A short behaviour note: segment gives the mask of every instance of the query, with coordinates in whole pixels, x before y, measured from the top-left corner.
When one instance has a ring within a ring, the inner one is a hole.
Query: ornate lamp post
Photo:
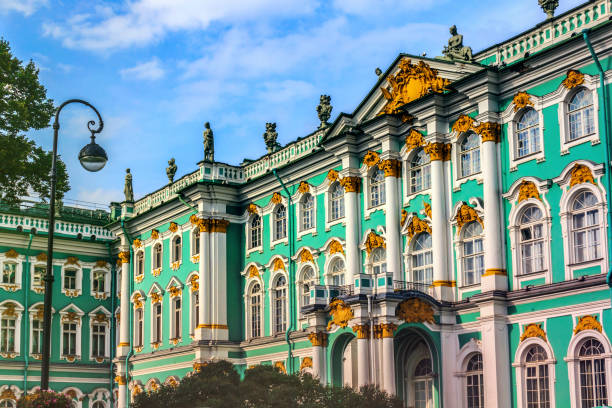
[[[54,280],[52,268],[53,264],[53,247],[55,220],[56,178],[56,169],[57,149],[59,125],[59,115],[62,109],[67,105],[73,103],[79,103],[90,107],[96,114],[98,118],[98,128],[92,129],[96,122],[92,120],[88,122],[87,126],[91,134],[91,142],[81,149],[78,157],[82,166],[88,171],[95,172],[101,170],[105,165],[108,159],[105,150],[95,143],[95,135],[103,130],[103,122],[98,110],[88,102],[80,99],[70,99],[61,104],[57,110],[53,126],[54,131],[52,165],[51,168],[51,184],[49,214],[48,241],[46,273],[44,279],[45,283],[43,329],[43,349],[41,375],[41,389],[45,390],[49,389],[49,378],[51,318],[52,298],[52,285]]]

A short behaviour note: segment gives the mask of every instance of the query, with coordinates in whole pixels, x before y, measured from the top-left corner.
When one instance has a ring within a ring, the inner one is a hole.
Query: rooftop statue
[[[279,150],[281,146],[277,141],[278,134],[276,131],[276,123],[266,123],[266,131],[263,135],[264,139],[267,149],[268,153],[273,153]]]
[[[556,8],[557,8],[559,4],[559,0],[538,0],[540,6],[547,15],[547,19],[552,19],[554,16],[554,12]]]
[[[463,46],[463,35],[457,33],[457,29],[455,25],[452,25],[449,30],[452,37],[448,41],[448,46],[444,46],[443,52],[444,56],[448,59],[453,60],[465,61],[470,62],[474,60],[471,47]]]
[[[167,166],[166,171],[169,181],[169,183],[173,183],[174,177],[176,173],[177,169],[177,165],[175,164],[175,160],[176,159],[172,158],[168,161],[168,168]]]
[[[213,132],[210,127],[210,123],[206,121],[205,125],[205,129],[203,133],[204,153],[204,161],[213,162],[214,160],[214,143]]]
[[[124,189],[125,201],[129,202],[133,202],[134,201],[134,197],[132,183],[132,176],[130,172],[130,168],[126,169],[125,184]]]
[[[318,116],[321,122],[319,129],[321,129],[329,126],[328,120],[329,120],[333,108],[331,104],[331,97],[327,95],[320,95],[320,103],[317,107]]]

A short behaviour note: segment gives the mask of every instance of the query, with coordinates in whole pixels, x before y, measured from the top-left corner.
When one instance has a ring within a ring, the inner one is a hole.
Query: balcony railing
[[[396,280],[394,282],[394,292],[416,291],[428,294],[429,295],[433,295],[433,285],[415,282]]]

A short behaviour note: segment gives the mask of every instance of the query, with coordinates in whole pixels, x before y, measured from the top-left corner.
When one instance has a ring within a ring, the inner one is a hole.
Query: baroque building
[[[312,133],[281,147],[274,122],[265,125],[266,156],[236,166],[214,161],[213,134],[209,124],[204,131],[205,158],[194,171],[175,181],[176,164],[168,166],[169,185],[133,201],[130,176],[126,181],[126,202],[111,204],[111,213],[81,213],[65,208],[58,222],[53,334],[52,388],[74,392],[77,407],[124,407],[138,393],[176,382],[213,359],[228,359],[240,373],[254,365],[269,364],[288,374],[307,370],[326,384],[357,386],[373,384],[403,399],[407,407],[592,407],[612,403],[612,311],[610,305],[610,170],[611,1],[597,0],[553,18],[550,4],[542,4],[550,18],[535,28],[474,54],[455,29],[441,59],[399,54],[352,113],[341,113],[330,123],[330,98],[324,94],[317,109],[322,125]],[[2,210],[0,221],[1,284],[0,407],[14,407],[14,398],[38,385],[38,342],[40,261],[44,256],[45,208],[23,211]]]

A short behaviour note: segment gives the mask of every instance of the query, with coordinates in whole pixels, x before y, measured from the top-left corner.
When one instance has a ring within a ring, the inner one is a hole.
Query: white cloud
[[[9,12],[13,11],[21,13],[27,16],[31,15],[38,9],[43,6],[47,5],[47,0],[2,0],[0,3],[0,12]]]
[[[58,63],[57,66],[58,69],[65,73],[70,73],[74,68],[74,66],[67,64],[62,63]]]
[[[428,9],[434,6],[439,6],[447,0],[378,0],[374,2],[371,0],[333,0],[333,7],[347,14],[366,16],[371,16],[372,14],[387,13],[391,10],[396,13],[406,13],[410,11]]]
[[[111,202],[120,202],[124,200],[124,196],[122,191],[118,189],[112,189],[98,188],[93,190],[83,189],[79,189],[79,190],[76,196],[76,200],[85,202],[86,203],[90,203],[102,205],[107,205]],[[71,196],[73,194],[68,194]]]
[[[298,16],[311,13],[317,6],[316,0],[286,0],[282,2],[275,0],[236,0],[214,1],[188,0],[137,0],[113,9],[106,7],[96,7],[92,13],[73,16],[62,24],[52,22],[43,25],[45,34],[61,40],[65,46],[72,48],[84,48],[92,50],[105,50],[141,46],[160,40],[169,32],[184,30],[204,30],[213,22],[230,23],[244,21],[257,21],[261,19],[271,19],[284,16]]]
[[[127,79],[150,80],[156,80],[162,78],[165,74],[165,70],[161,66],[159,59],[155,57],[149,61],[139,64],[133,67],[127,68],[120,70],[120,74],[122,78]]]

